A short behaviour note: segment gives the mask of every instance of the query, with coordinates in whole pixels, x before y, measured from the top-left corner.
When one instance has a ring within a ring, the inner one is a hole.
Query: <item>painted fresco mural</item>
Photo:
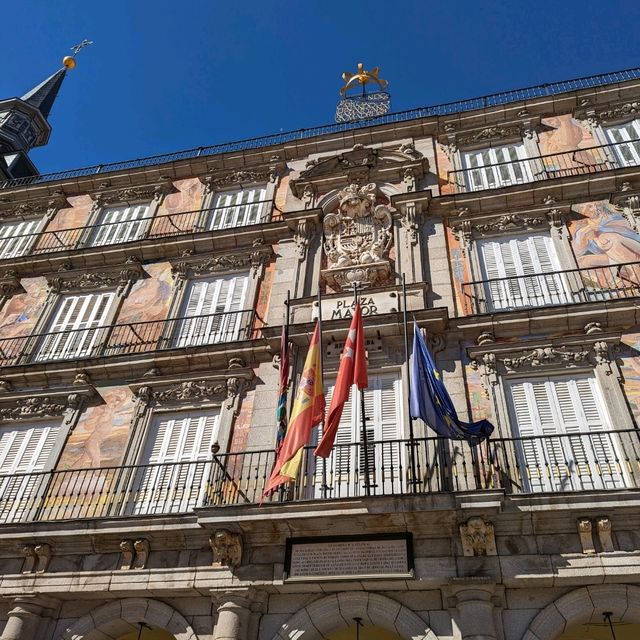
[[[171,265],[165,261],[160,263],[146,264],[144,268],[149,277],[136,281],[130,293],[124,300],[117,319],[117,323],[152,321],[166,319],[173,295],[173,277],[171,273]]]
[[[26,335],[32,332],[40,317],[48,294],[48,287],[44,277],[21,279],[22,286],[26,293],[13,296],[5,305],[0,313],[0,338]]]
[[[191,178],[173,182],[174,192],[166,195],[159,207],[149,233],[150,237],[175,234],[178,229],[187,232],[191,231],[195,222],[198,218],[197,212],[202,208],[203,183],[196,178]]]
[[[97,389],[105,403],[92,407],[83,412],[78,423],[68,439],[61,456],[57,468],[61,470],[70,469],[106,467],[118,465],[122,460],[130,432],[134,409],[133,395],[130,389],[124,385]]]
[[[640,333],[623,335],[622,340],[622,350],[621,354],[622,364],[621,368],[623,389],[636,424],[640,423]]]
[[[538,135],[538,144],[541,155],[554,154],[590,147],[597,146],[598,142],[587,128],[583,126],[569,114],[565,114],[548,118],[541,119],[541,125]]]
[[[463,291],[462,284],[473,280],[468,259],[464,255],[459,242],[454,235],[449,226],[446,227],[447,241],[449,247],[450,265],[454,287],[454,294],[457,312],[461,315],[468,315],[474,313],[471,291],[467,288]]]
[[[59,210],[54,217],[48,224],[45,231],[57,231],[73,229],[79,229],[86,226],[88,222],[89,214],[93,205],[93,200],[89,195],[69,196],[68,201],[72,206]],[[73,234],[66,234],[60,235],[59,239],[52,234],[47,233],[46,235],[40,237],[33,249],[33,253],[57,251],[56,242],[60,244],[59,250],[64,250],[68,248],[70,242],[77,241],[82,234],[79,230]]]

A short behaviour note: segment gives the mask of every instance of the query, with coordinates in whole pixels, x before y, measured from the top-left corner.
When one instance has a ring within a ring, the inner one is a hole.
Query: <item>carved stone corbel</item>
[[[621,211],[631,228],[637,232],[640,232],[640,191],[628,189],[621,189],[622,193],[612,196],[610,200],[617,210]]]
[[[210,538],[209,541],[213,554],[213,565],[224,566],[231,568],[236,568],[240,566],[242,559],[243,543],[241,534],[233,532],[227,529],[217,529]]]
[[[578,532],[583,554],[590,555],[597,553],[593,542],[592,527],[592,521],[588,518],[580,518],[578,521]]]
[[[612,538],[612,526],[611,521],[608,516],[601,516],[596,519],[597,533],[601,549],[604,552],[612,552],[615,550]]]
[[[37,561],[37,556],[35,550],[35,545],[31,544],[27,544],[22,547],[21,551],[25,558],[22,569],[22,573],[25,574],[33,573],[35,569]]]
[[[303,261],[306,259],[308,247],[311,240],[316,235],[316,225],[313,220],[303,219],[297,220],[296,230],[294,234],[294,241],[296,245],[296,252],[299,260]]]
[[[550,227],[551,233],[556,235],[562,237],[565,229],[565,225],[564,212],[560,209],[556,208],[552,208],[547,212],[546,216]]]
[[[314,208],[317,196],[317,187],[312,183],[308,183],[304,185],[301,199],[304,205],[305,210]]]
[[[121,555],[120,570],[129,570],[132,568],[134,559],[135,552],[134,545],[133,541],[129,539],[125,539],[121,541],[119,546]]]
[[[8,270],[0,275],[0,297],[3,302],[16,295],[25,293],[25,291],[21,284],[19,274],[14,270]]]
[[[482,376],[486,379],[489,384],[494,386],[498,384],[497,361],[496,353],[487,352],[471,361],[471,367],[476,370],[479,370]]]
[[[416,192],[416,184],[417,182],[414,168],[409,167],[404,169],[403,175],[403,179],[402,183],[404,187],[405,192]]]
[[[471,220],[463,220],[456,225],[452,225],[451,230],[455,238],[460,244],[462,252],[466,255],[473,242],[473,230]]]
[[[138,539],[133,543],[135,554],[132,566],[133,569],[146,569],[150,552],[150,542],[146,539]]]
[[[232,376],[232,377],[227,378],[227,408],[231,410],[236,402],[236,398],[240,398],[248,387],[250,382],[245,378]]]
[[[460,525],[460,534],[462,543],[463,553],[465,557],[482,556],[493,556],[497,555],[495,539],[494,525],[480,517],[470,517],[465,524]]]
[[[52,554],[50,544],[39,544],[35,546],[34,550],[37,557],[36,572],[38,574],[46,572],[50,563]]]
[[[411,245],[416,245],[419,239],[418,208],[416,202],[403,202],[401,206],[401,223],[407,234]]]

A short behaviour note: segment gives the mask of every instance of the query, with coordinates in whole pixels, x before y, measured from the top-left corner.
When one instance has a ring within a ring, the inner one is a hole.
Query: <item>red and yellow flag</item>
[[[286,435],[279,450],[274,467],[264,492],[264,496],[268,496],[278,487],[293,480],[297,477],[302,459],[303,447],[309,442],[312,428],[323,420],[325,407],[324,392],[320,364],[320,341],[319,324],[316,325],[309,348],[292,410]]]
[[[352,386],[356,384],[359,389],[367,388],[368,380],[366,365],[366,356],[364,344],[364,333],[361,308],[358,301],[355,310],[343,350],[331,403],[322,438],[314,452],[316,456],[326,458],[331,454],[344,406],[348,398]]]

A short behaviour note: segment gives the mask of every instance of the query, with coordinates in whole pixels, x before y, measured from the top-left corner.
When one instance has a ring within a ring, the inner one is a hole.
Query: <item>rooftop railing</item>
[[[281,219],[282,215],[280,211],[275,209],[273,200],[264,200],[242,205],[233,205],[145,217],[60,230],[46,230],[22,235],[0,238],[0,260],[7,260],[22,256],[43,255],[76,249],[117,245],[144,240],[152,240],[226,229],[238,229],[266,223]]]
[[[0,366],[9,366],[65,360],[79,360],[99,357],[141,353],[231,342],[250,338],[256,310],[242,310],[229,312],[151,321],[124,323],[43,333],[0,339]]]
[[[622,430],[493,439],[476,447],[436,437],[369,442],[366,448],[360,443],[338,444],[327,460],[314,458],[312,446],[305,448],[300,473],[294,485],[275,492],[266,502],[271,504],[303,501],[477,491],[501,489],[509,495],[632,489],[640,487],[640,433],[636,430]],[[216,455],[206,460],[102,467],[0,475],[0,523],[179,514],[191,513],[198,507],[260,504],[274,461],[273,449]]]
[[[488,279],[462,283],[463,314],[478,314],[548,306],[595,302],[640,297],[640,261],[606,266],[583,268],[553,272]]]
[[[0,189],[4,189],[28,185],[158,165],[176,161],[231,152],[236,152],[266,147],[338,132],[343,132],[370,126],[404,122],[413,119],[447,115],[547,96],[632,80],[640,78],[640,67],[624,70],[588,76],[570,80],[543,84],[525,88],[490,94],[485,96],[412,109],[388,114],[376,118],[352,122],[326,125],[247,139],[136,159],[8,180],[0,184]]]
[[[459,169],[448,172],[448,182],[457,193],[461,193],[500,188],[556,178],[591,174],[618,168],[640,166],[640,140],[632,140],[557,153],[536,156],[531,158],[521,159]]]

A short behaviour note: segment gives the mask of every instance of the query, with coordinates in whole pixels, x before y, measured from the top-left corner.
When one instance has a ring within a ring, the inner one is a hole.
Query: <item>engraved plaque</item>
[[[289,581],[331,579],[408,577],[413,577],[411,542],[410,535],[372,535],[370,536],[347,536],[328,538],[308,538],[290,539],[287,543],[287,553],[285,565],[285,579]]]

